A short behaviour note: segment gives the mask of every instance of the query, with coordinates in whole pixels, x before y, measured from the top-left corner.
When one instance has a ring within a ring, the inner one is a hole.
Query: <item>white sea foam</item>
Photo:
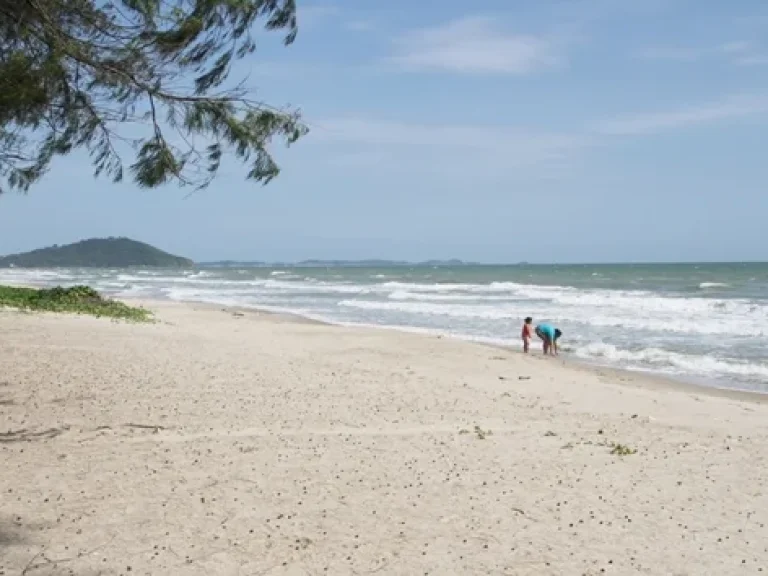
[[[465,301],[484,302],[497,301],[501,302],[508,301],[514,298],[512,295],[506,296],[502,295],[480,294],[440,293],[418,293],[401,290],[396,290],[387,295],[388,299],[393,300],[411,300],[426,301],[449,302],[458,302]]]
[[[403,292],[394,301],[345,299],[339,302],[338,306],[374,311],[487,320],[502,320],[521,319],[538,309],[549,318],[555,318],[560,322],[568,322],[594,326],[687,334],[731,335],[740,336],[747,334],[763,335],[768,329],[767,310],[764,306],[749,312],[742,310],[742,315],[711,307],[700,311],[669,309],[667,303],[647,302],[637,307],[639,314],[626,306],[618,308],[596,305],[565,306],[540,303],[534,306],[530,301],[523,300],[494,302],[486,299],[472,304],[446,296],[429,295],[426,299],[415,300],[402,297]]]
[[[706,376],[714,374],[729,375],[764,380],[768,381],[768,364],[720,359],[705,355],[689,355],[656,348],[649,348],[634,350],[621,349],[613,345],[600,342],[594,342],[582,347],[576,348],[573,352],[575,356],[586,359],[601,359],[614,363],[618,363],[631,367],[637,367],[652,368],[658,371],[674,374],[688,374]]]
[[[349,299],[340,301],[338,306],[368,310],[384,311],[433,316],[448,316],[462,318],[471,318],[493,320],[520,318],[522,308],[482,305],[454,305],[448,306],[436,303],[422,302],[397,302],[354,300]]]
[[[196,279],[209,278],[213,276],[212,272],[204,270],[193,272],[195,271],[186,271],[185,274],[186,277],[192,279]],[[144,271],[141,271],[139,273],[143,275]]]

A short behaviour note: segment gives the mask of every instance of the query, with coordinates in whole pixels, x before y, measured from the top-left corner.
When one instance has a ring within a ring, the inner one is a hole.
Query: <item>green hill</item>
[[[106,239],[90,239],[62,246],[56,246],[35,250],[25,253],[0,257],[0,268],[17,267],[23,268],[90,267],[109,268],[143,266],[160,267],[192,267],[193,260],[172,255],[147,244],[126,238],[108,238]]]

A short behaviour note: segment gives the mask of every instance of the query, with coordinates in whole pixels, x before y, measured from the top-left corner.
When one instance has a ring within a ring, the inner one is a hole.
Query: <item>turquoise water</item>
[[[563,331],[562,347],[570,356],[589,362],[659,373],[718,386],[768,392],[768,264],[740,264],[588,265],[552,265],[356,268],[222,268],[210,267],[184,271],[139,269],[125,270],[0,270],[0,281],[38,284],[85,283],[118,296],[202,301],[293,313],[333,323],[371,325],[446,334],[469,339],[518,346],[522,319],[528,315],[557,324]]]

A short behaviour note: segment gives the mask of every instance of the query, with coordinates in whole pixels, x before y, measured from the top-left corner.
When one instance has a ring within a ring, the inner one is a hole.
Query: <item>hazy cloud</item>
[[[750,66],[768,64],[768,56],[758,47],[749,42],[742,40],[723,42],[714,46],[702,47],[658,46],[646,48],[637,55],[641,58],[651,60],[686,62],[711,61],[720,61],[740,66]]]
[[[695,105],[672,111],[654,112],[636,114],[599,123],[595,130],[598,134],[615,136],[647,135],[696,125],[713,123],[725,120],[745,117],[768,112],[768,96],[735,96],[722,101],[701,105]]]
[[[514,34],[503,30],[490,17],[467,17],[439,26],[410,31],[394,40],[394,54],[389,60],[408,70],[428,70],[460,73],[511,74],[525,74],[555,65],[560,60],[554,45],[548,38],[532,35]]]
[[[458,157],[479,159],[504,167],[535,166],[545,170],[559,166],[586,149],[609,144],[613,139],[654,135],[700,125],[712,124],[729,120],[768,114],[768,95],[732,96],[719,102],[693,105],[673,110],[637,113],[610,119],[596,121],[580,132],[551,132],[492,125],[433,124],[413,123],[364,117],[336,117],[312,121],[313,129],[308,139],[315,142],[339,144],[344,163],[368,163],[386,150],[388,155],[400,153],[400,157],[409,159],[420,158],[451,163]]]

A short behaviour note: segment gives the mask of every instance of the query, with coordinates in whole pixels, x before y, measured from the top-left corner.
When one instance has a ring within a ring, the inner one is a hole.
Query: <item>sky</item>
[[[86,156],[76,153],[57,160],[47,176],[27,194],[0,195],[0,253],[7,254],[92,237],[127,236],[197,260],[407,259],[457,258],[485,262],[768,261],[768,4],[762,0],[494,0],[419,2],[400,0],[299,0],[299,34],[295,43],[285,48],[278,33],[257,32],[258,50],[232,69],[262,101],[299,107],[312,132],[290,148],[274,147],[283,173],[265,188],[244,180],[245,171],[230,163],[208,189],[192,194],[172,186],[151,190],[94,178]]]

